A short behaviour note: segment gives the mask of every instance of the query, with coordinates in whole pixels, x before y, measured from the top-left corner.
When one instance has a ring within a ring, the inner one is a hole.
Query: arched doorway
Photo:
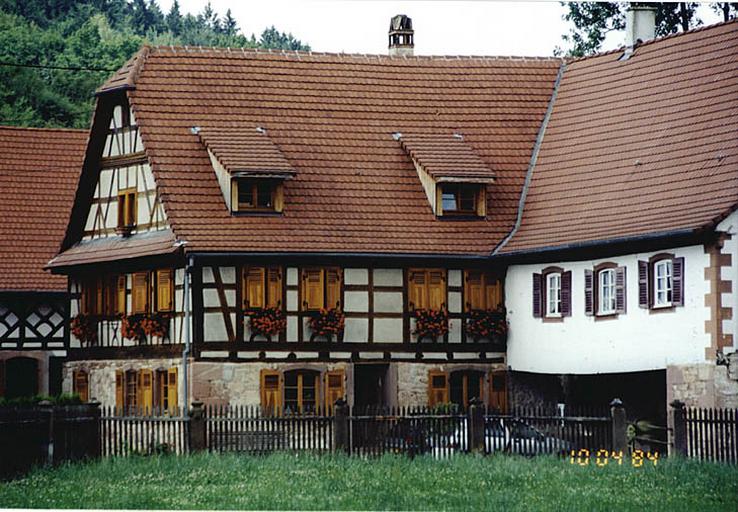
[[[5,397],[9,399],[38,395],[38,360],[26,357],[15,357],[5,361]]]

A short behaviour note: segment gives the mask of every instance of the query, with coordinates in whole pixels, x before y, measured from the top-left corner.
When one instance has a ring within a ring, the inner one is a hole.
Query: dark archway
[[[6,360],[5,365],[5,397],[9,399],[33,396],[38,394],[39,384],[38,360],[26,357],[17,357]]]

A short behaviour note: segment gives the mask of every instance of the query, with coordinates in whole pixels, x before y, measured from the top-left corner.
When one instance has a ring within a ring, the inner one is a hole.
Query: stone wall
[[[702,363],[704,364],[671,366],[667,367],[667,401],[680,400],[688,406],[710,408],[714,407],[725,408],[738,408],[738,381],[729,377],[728,366],[718,366],[712,363]]]

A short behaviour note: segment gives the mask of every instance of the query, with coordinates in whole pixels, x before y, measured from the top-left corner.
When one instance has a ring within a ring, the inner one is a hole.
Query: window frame
[[[652,269],[653,282],[651,284],[652,289],[650,290],[653,294],[653,300],[651,305],[652,309],[659,309],[670,308],[674,306],[673,299],[674,284],[673,257],[663,257],[653,261],[651,265]],[[663,267],[669,270],[663,277],[658,277],[658,269]],[[659,304],[659,293],[665,294],[665,301]],[[659,282],[664,282],[666,285],[664,290],[659,289]]]
[[[543,276],[545,283],[543,296],[544,300],[545,310],[543,317],[547,318],[562,318],[562,299],[561,295],[562,287],[562,280],[563,272],[558,270],[553,270],[546,273]],[[551,282],[553,278],[558,278],[558,287],[554,290],[558,293],[558,297],[555,303],[557,306],[557,311],[551,311],[551,299],[550,295],[552,291]]]
[[[285,272],[283,266],[273,266],[247,265],[242,268],[241,274],[242,292],[242,302],[245,310],[258,310],[266,308],[275,308],[282,309],[285,301],[284,296],[285,292],[284,279]],[[260,295],[260,305],[255,306],[251,304],[250,298],[252,294],[249,288],[254,281],[250,278],[251,270],[258,270],[260,273],[259,279],[261,288]],[[272,272],[278,273],[278,279],[273,282],[278,283],[275,288],[278,286],[278,291],[270,286]]]
[[[437,184],[436,191],[436,208],[438,216],[459,217],[484,217],[486,214],[486,188],[483,184],[459,182],[442,182]],[[473,203],[470,209],[461,209],[462,193],[471,193]],[[446,195],[452,195],[457,206],[452,209],[445,208],[444,203]]]
[[[118,190],[118,218],[117,227],[118,229],[129,230],[137,226],[137,187],[129,187],[129,188]]]
[[[596,301],[596,315],[603,316],[613,315],[617,313],[616,267],[609,266],[604,268],[597,270],[596,275],[597,282]],[[610,296],[609,301],[612,307],[608,308],[605,308],[605,285],[609,290]],[[603,281],[603,277],[610,275],[610,282],[606,285]]]
[[[294,388],[296,390],[295,407],[289,411],[293,414],[315,414],[320,405],[321,401],[321,372],[315,369],[303,368],[294,368],[282,372],[280,381],[282,402],[284,410],[287,411],[290,406],[288,403],[294,402],[287,398],[287,388],[293,389],[293,386],[287,386],[287,379],[293,375],[297,378]],[[310,388],[305,386],[304,379],[308,375],[313,377],[313,392],[314,392],[312,408],[307,409],[305,390]]]
[[[467,408],[471,399],[475,397],[469,397],[470,385],[470,379],[478,379],[479,396],[477,397],[480,401],[484,401],[485,387],[484,371],[471,369],[459,369],[448,372],[448,399],[450,403],[458,405],[462,407]],[[455,380],[460,377],[461,379],[461,403],[454,402],[454,396]]]
[[[481,270],[473,269],[464,270],[464,311],[468,313],[475,311],[493,310],[500,306],[504,305],[504,290],[503,281],[498,274]],[[482,287],[479,292],[483,307],[474,307],[480,304],[474,304],[474,286]],[[497,296],[497,304],[493,306],[490,305],[490,299]],[[472,284],[473,279],[477,279],[478,274],[478,283]]]
[[[314,312],[324,309],[340,309],[343,307],[344,295],[343,283],[344,281],[343,268],[335,266],[328,266],[324,267],[306,267],[300,268],[299,290],[300,302],[300,311],[305,312]],[[310,273],[314,273],[319,271],[322,291],[322,296],[321,305],[314,305],[309,302],[309,292],[308,281]],[[333,283],[329,283],[329,273],[335,273],[336,279]],[[331,303],[330,298],[337,298],[336,303]]]
[[[407,300],[407,310],[410,312],[420,309],[429,309],[439,311],[448,307],[448,269],[444,268],[407,268],[404,283]],[[423,303],[421,308],[413,301],[414,295],[412,288],[422,286],[421,297]],[[413,281],[414,274],[423,274],[424,281],[421,285]],[[440,280],[437,284],[431,282],[436,273],[440,275]],[[433,298],[437,294],[441,299],[441,304],[433,303]],[[433,287],[439,287],[435,294],[433,292]]]
[[[283,210],[284,196],[284,184],[282,179],[270,178],[259,178],[237,177],[232,179],[231,186],[231,211],[235,213],[249,214],[252,213],[281,213]],[[266,207],[259,205],[259,186],[269,186],[270,201],[271,205]],[[251,190],[251,194],[253,198],[253,207],[241,202],[242,190],[248,186]]]

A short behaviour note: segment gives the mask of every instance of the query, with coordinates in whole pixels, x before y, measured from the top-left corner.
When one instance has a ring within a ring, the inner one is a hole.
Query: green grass
[[[690,461],[664,460],[656,467],[649,464],[639,468],[609,464],[605,467],[571,465],[567,459],[460,456],[447,460],[391,456],[370,460],[344,457],[276,454],[268,457],[202,455],[178,458],[173,456],[120,458],[39,470],[20,480],[0,484],[0,508],[244,509],[314,509],[491,510],[501,507],[505,510],[660,510],[677,511],[738,510],[738,468]]]

